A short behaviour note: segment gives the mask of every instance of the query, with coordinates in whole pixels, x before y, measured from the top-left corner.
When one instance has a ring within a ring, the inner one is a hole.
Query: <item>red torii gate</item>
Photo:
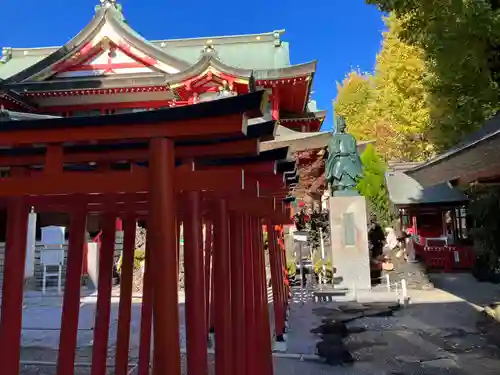
[[[214,295],[216,355],[216,375],[228,375],[235,372],[272,374],[272,363],[261,220],[265,219],[268,227],[277,336],[283,335],[286,298],[283,277],[284,255],[278,249],[273,225],[289,222],[287,212],[272,196],[282,197],[286,191],[285,181],[280,185],[273,170],[255,169],[240,162],[230,168],[197,168],[197,158],[212,157],[258,156],[259,133],[251,137],[246,117],[261,116],[267,97],[261,92],[185,107],[124,115],[4,122],[0,128],[0,145],[11,149],[0,155],[0,166],[11,166],[8,177],[0,179],[0,197],[6,202],[8,214],[0,335],[2,374],[15,375],[19,374],[23,287],[27,223],[29,207],[34,205],[38,211],[62,211],[70,214],[68,259],[61,328],[57,374],[74,375],[75,356],[80,302],[80,289],[87,214],[99,214],[102,218],[102,240],[91,374],[105,375],[108,346],[113,255],[116,217],[122,217],[125,236],[115,369],[117,375],[127,374],[132,290],[132,272],[137,218],[147,216],[148,231],[140,346],[139,375],[149,374],[151,329],[154,325],[154,342],[153,371],[155,375],[180,375],[180,353],[177,285],[178,271],[178,222],[182,220],[185,228],[186,292],[186,316],[188,373],[194,375],[207,374],[206,319],[207,292],[202,241],[202,215],[213,223]],[[120,147],[111,151],[104,148],[96,150],[95,143]],[[181,208],[175,203],[180,192],[186,205]],[[145,147],[138,150],[128,142],[141,142]],[[176,157],[185,163],[176,168]],[[246,177],[244,168],[252,170]]]

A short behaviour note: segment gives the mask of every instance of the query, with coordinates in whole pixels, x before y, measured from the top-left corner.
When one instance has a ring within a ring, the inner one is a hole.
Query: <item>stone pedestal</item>
[[[364,197],[360,196],[338,196],[329,198],[331,238],[332,262],[336,270],[335,276],[343,279],[338,287],[362,289],[371,289],[369,249],[368,248],[366,201]]]

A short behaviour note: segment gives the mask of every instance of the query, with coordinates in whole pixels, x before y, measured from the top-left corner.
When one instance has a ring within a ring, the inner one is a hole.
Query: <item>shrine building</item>
[[[88,25],[62,47],[41,47],[35,48],[3,47],[0,62],[0,103],[6,110],[65,117],[135,112],[159,108],[183,106],[215,99],[226,96],[238,95],[261,89],[266,89],[270,93],[269,105],[273,118],[279,120],[281,125],[300,131],[319,131],[325,116],[325,111],[317,111],[310,97],[311,87],[316,69],[316,61],[293,65],[290,61],[289,43],[281,39],[285,31],[280,30],[259,34],[168,40],[148,41],[130,26],[123,15],[121,6],[113,1],[102,1]]]
[[[0,121],[35,119],[47,116],[62,117],[91,116],[127,113],[183,106],[264,89],[269,93],[268,112],[282,126],[301,132],[318,132],[327,112],[317,110],[315,101],[311,100],[311,88],[316,68],[316,61],[293,65],[290,61],[289,43],[282,40],[283,29],[260,34],[149,41],[144,38],[127,23],[120,4],[113,1],[101,1],[88,25],[62,47],[41,47],[35,48],[3,47],[0,62]],[[47,213],[39,215],[37,228],[47,225],[65,225],[67,220],[64,215]],[[92,235],[99,231],[97,222],[90,220],[87,227]],[[0,156],[9,156],[10,150],[0,150]],[[0,229],[0,241],[5,241],[5,233]],[[5,214],[0,214],[0,224],[5,221]]]

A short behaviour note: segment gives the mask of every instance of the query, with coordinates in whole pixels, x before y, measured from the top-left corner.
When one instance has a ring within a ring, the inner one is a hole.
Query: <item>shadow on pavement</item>
[[[354,363],[347,363],[342,366],[328,366],[320,359],[301,362],[291,359],[277,359],[275,375],[296,374],[340,374],[344,375],[379,374],[417,374],[426,375],[453,374],[457,375],[498,374],[500,367],[500,324],[485,318],[476,306],[489,302],[498,292],[498,287],[477,282],[468,275],[436,275],[432,279],[437,288],[430,291],[410,291],[412,304],[391,314],[367,317],[355,310],[360,308],[359,304],[342,302],[316,303],[309,301],[303,305],[292,307],[291,326],[288,345],[289,351],[294,350],[303,354],[313,354],[316,349],[316,342],[321,340],[322,329],[316,329],[317,334],[310,331],[319,327],[327,320],[334,322],[343,321],[348,331],[347,335],[340,340],[331,336],[327,339],[333,342],[341,342],[353,358]],[[333,334],[343,336],[341,330]]]

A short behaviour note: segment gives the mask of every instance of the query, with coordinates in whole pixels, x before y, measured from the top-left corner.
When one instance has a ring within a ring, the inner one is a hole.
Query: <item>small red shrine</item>
[[[473,264],[473,257],[466,216],[468,198],[464,193],[447,182],[425,187],[419,184],[415,179],[393,166],[392,170],[386,173],[385,180],[390,200],[399,213],[399,227],[413,236],[413,244],[417,257],[421,258],[430,269],[441,268],[447,271],[469,269]]]
[[[138,374],[173,375],[181,375],[177,279],[179,256],[179,227],[182,222],[184,235],[187,350],[187,374],[196,375],[207,374],[207,332],[211,318],[215,329],[215,374],[273,374],[271,340],[264,258],[263,225],[267,229],[274,309],[272,321],[276,338],[283,337],[288,296],[282,226],[290,223],[290,212],[284,200],[298,179],[295,163],[289,160],[287,146],[260,152],[260,143],[274,139],[277,123],[303,131],[318,131],[325,113],[310,110],[309,96],[316,64],[289,65],[288,44],[281,40],[281,31],[256,35],[181,40],[147,41],[127,25],[120,5],[111,0],[102,0],[92,21],[76,36],[61,48],[13,49],[4,47],[0,70],[0,103],[2,107],[0,133],[0,204],[6,212],[5,221],[6,244],[0,325],[2,375],[19,375],[24,276],[27,220],[31,206],[42,216],[61,212],[69,216],[69,244],[57,370],[58,375],[74,375],[85,236],[91,225],[102,230],[91,375],[105,375],[111,307],[111,286],[116,219],[123,219],[124,243],[115,367],[115,375],[127,375],[130,331],[133,262],[137,219],[145,221],[148,229]],[[202,236],[202,226],[208,227],[205,242]]]

